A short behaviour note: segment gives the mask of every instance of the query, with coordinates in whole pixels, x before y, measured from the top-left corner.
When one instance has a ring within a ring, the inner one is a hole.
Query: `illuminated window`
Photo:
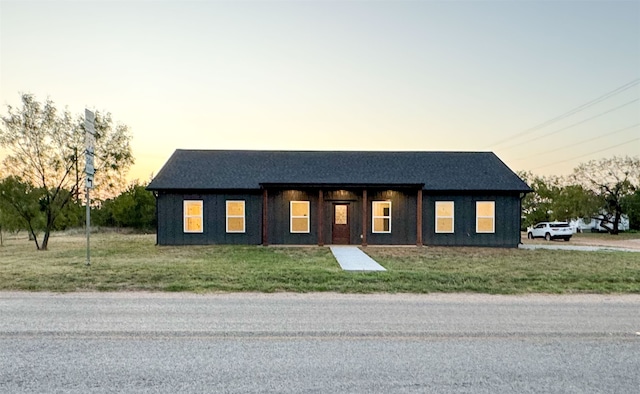
[[[231,201],[226,201],[226,233],[245,233],[245,201],[233,201],[229,200]]]
[[[439,201],[435,203],[436,218],[435,216],[435,233],[454,233],[454,201]]]
[[[476,233],[495,233],[495,201],[477,201],[476,204]]]
[[[372,233],[391,233],[391,201],[373,201],[372,204]]]
[[[309,212],[310,208],[309,201],[290,201],[290,233],[309,233],[310,229],[309,216]]]
[[[184,223],[183,227],[185,233],[203,233],[203,200],[184,200],[183,205],[183,215]]]
[[[335,211],[334,215],[335,219],[335,224],[340,225],[346,225],[347,223],[347,216],[348,214],[346,205],[335,205]]]

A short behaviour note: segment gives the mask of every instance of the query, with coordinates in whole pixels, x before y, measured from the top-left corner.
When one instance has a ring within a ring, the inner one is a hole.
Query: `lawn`
[[[0,250],[0,290],[51,291],[61,292],[84,291],[157,291],[228,292],[246,291],[265,292],[306,292],[327,291],[351,293],[391,292],[425,293],[430,292],[473,292],[503,294],[536,293],[640,293],[640,254],[625,252],[592,252],[474,248],[402,247],[370,247],[363,249],[386,268],[387,272],[363,273],[341,271],[327,247],[198,246],[155,246],[155,235],[128,235],[113,233],[98,233],[91,237],[92,266],[86,266],[86,245],[84,236],[57,234],[51,239],[49,251],[36,251],[34,245],[23,237],[6,239]]]

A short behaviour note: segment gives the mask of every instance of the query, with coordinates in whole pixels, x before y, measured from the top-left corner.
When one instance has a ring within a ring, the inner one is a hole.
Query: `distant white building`
[[[581,232],[605,232],[608,230],[601,225],[606,215],[602,214],[598,218],[586,219],[574,219],[569,222],[572,228],[574,233]],[[630,229],[629,224],[629,220],[628,215],[622,214],[620,220],[618,228],[619,231],[627,231]]]

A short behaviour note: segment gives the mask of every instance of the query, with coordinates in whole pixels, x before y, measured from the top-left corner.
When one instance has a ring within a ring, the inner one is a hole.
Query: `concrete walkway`
[[[343,270],[352,271],[386,271],[386,269],[380,265],[357,247],[353,246],[330,246],[331,251]]]

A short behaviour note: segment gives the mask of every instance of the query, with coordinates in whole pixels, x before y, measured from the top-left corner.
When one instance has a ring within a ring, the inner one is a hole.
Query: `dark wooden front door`
[[[349,204],[335,204],[333,211],[332,239],[332,244],[350,244],[349,216]]]

